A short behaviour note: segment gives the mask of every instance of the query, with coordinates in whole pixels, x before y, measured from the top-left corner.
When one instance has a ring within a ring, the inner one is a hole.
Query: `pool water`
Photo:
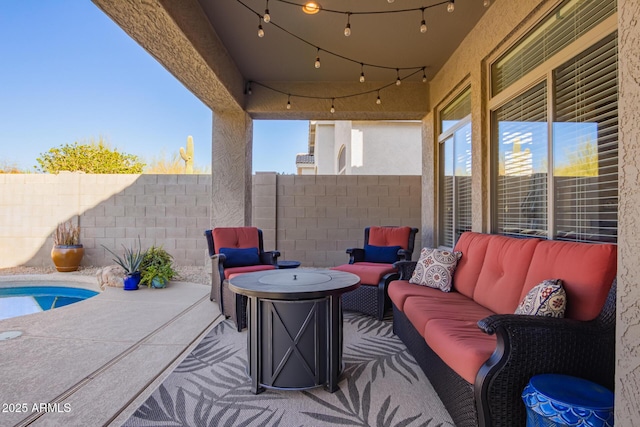
[[[21,287],[14,287],[0,288],[0,320],[53,309],[75,303],[94,296],[99,292],[78,288],[51,286],[23,286]]]

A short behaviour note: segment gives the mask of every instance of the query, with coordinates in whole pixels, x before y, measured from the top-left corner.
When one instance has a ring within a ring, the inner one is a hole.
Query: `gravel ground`
[[[174,280],[210,285],[210,274],[207,268],[200,266],[174,266],[178,273],[178,277]],[[0,268],[0,276],[35,274],[49,274],[57,272],[54,266],[46,267],[32,267],[20,266],[22,267]],[[81,266],[78,271],[66,273],[64,274],[75,275],[95,276],[97,271],[102,267],[85,266]]]

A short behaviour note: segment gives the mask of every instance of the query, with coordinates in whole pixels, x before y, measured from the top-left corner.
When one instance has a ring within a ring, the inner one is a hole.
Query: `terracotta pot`
[[[52,260],[58,272],[69,272],[77,270],[84,254],[84,249],[82,245],[57,245],[52,248],[51,255]]]

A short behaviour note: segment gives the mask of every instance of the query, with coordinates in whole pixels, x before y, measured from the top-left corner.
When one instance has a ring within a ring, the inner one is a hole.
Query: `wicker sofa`
[[[531,376],[541,373],[562,373],[588,379],[613,390],[615,357],[615,282],[617,254],[615,245],[566,242],[535,239],[520,239],[496,235],[468,232],[462,234],[454,250],[463,252],[453,277],[453,289],[449,294],[433,288],[408,283],[417,262],[402,261],[397,263],[401,279],[391,282],[388,289],[394,312],[394,333],[402,339],[435,388],[457,426],[493,426],[516,427],[526,425],[526,411],[520,395]],[[567,307],[564,319],[513,314],[522,298],[535,286],[545,279],[562,279],[566,294]]]

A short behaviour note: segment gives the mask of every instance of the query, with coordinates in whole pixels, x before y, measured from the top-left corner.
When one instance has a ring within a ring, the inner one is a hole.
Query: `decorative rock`
[[[124,287],[124,283],[123,280],[125,275],[124,270],[120,267],[116,265],[112,265],[101,268],[96,273],[98,283],[102,291],[108,286],[111,287]]]

